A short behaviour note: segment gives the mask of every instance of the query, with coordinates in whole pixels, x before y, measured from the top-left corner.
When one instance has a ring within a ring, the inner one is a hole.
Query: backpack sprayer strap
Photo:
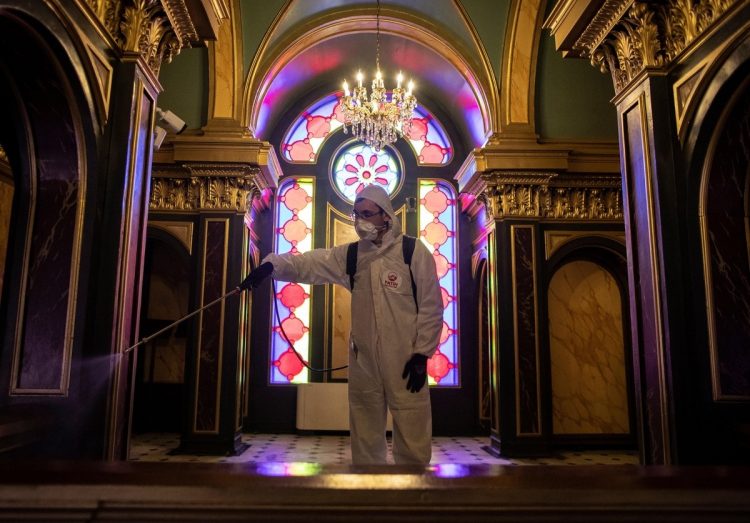
[[[416,244],[416,238],[402,234],[402,255],[404,263],[409,267],[412,293],[418,313],[419,307],[417,297],[417,290],[415,281],[412,270],[411,263]],[[358,248],[359,242],[352,242],[347,246],[346,267],[346,273],[349,277],[350,285],[350,290],[353,291],[355,274],[357,269],[357,264]]]

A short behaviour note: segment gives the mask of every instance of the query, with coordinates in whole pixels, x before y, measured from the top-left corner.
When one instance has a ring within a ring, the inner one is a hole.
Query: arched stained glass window
[[[430,384],[441,386],[459,386],[458,362],[457,321],[458,296],[456,263],[457,259],[456,232],[456,223],[457,217],[455,191],[451,185],[441,180],[431,179],[419,179],[419,218],[420,238],[431,252],[436,264],[443,301],[444,310],[443,317],[443,327],[437,352],[428,360],[427,372]]]
[[[312,237],[314,198],[314,180],[310,178],[292,178],[284,180],[279,186],[275,227],[275,252],[298,254],[312,249]],[[305,360],[309,362],[310,338],[310,285],[304,284],[277,282],[275,289],[275,303],[283,332],[297,351]],[[304,383],[308,382],[308,371],[299,360],[284,337],[275,314],[273,314],[273,329],[270,378],[272,384]]]
[[[294,123],[281,144],[281,152],[287,161],[295,163],[315,163],[317,159],[317,154],[321,146],[327,137],[342,126],[344,120],[340,108],[340,93],[334,93],[320,100],[308,108]]]
[[[445,165],[451,161],[453,154],[453,150],[444,128],[429,112],[419,105],[413,112],[417,114],[412,119],[412,123],[411,128],[407,137],[417,157],[417,161],[419,165]]]
[[[353,141],[341,148],[335,155],[331,172],[332,185],[338,194],[349,203],[354,203],[357,194],[367,185],[374,184],[383,187],[391,197],[399,190],[402,181],[400,161],[387,147],[379,151],[358,141]]]
[[[314,103],[294,121],[281,144],[281,152],[284,159],[292,163],[315,163],[321,146],[330,135],[342,127],[344,120],[340,104],[341,92],[336,92]],[[444,128],[436,118],[421,105],[415,109],[410,132],[406,137],[415,153],[418,165],[444,165],[450,162],[453,156],[453,149]]]

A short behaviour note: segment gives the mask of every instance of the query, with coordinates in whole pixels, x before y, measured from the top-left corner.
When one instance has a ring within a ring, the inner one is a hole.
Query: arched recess
[[[499,109],[497,133],[501,135],[514,135],[536,139],[534,115],[536,68],[544,12],[546,0],[512,0],[509,18],[502,53]]]
[[[151,432],[178,432],[182,429],[185,398],[185,363],[191,323],[183,322],[145,344],[139,350],[134,392],[133,429],[134,433]],[[141,309],[140,339],[144,339],[188,313],[192,292],[191,283],[194,279],[190,252],[182,240],[159,227],[149,226],[147,230],[147,239],[143,288],[144,303]]]
[[[0,84],[8,113],[0,125],[0,136],[13,172],[15,189],[6,267],[2,316],[3,327],[2,386],[12,396],[69,396],[74,354],[81,346],[85,300],[87,253],[90,247],[84,228],[94,215],[86,206],[91,189],[88,173],[94,171],[94,128],[98,125],[91,109],[90,88],[82,70],[77,46],[67,32],[67,22],[44,3],[35,3],[27,5],[27,12],[11,9],[0,10]]]
[[[701,395],[713,399],[712,412],[699,412],[696,417],[716,430],[731,431],[729,425],[749,419],[750,391],[750,359],[746,351],[750,338],[750,216],[750,33],[748,29],[732,41],[728,41],[699,87],[697,108],[689,127],[683,160],[689,169],[688,208],[689,221],[688,236],[693,311],[698,347],[707,347],[690,356],[701,361],[703,369],[711,369],[696,377]],[[730,412],[721,412],[717,405],[726,402],[732,403],[732,423],[723,418]],[[747,443],[741,445],[747,451]]]
[[[577,444],[609,444],[634,445],[635,422],[632,359],[629,338],[629,304],[627,288],[626,255],[624,245],[606,237],[586,236],[569,242],[559,248],[550,259],[546,271],[545,297],[548,322],[546,326],[548,374],[547,380],[549,395],[546,399],[552,439],[556,445]]]
[[[275,123],[276,118],[269,115],[272,110],[268,107],[284,97],[271,93],[272,85],[292,62],[305,52],[317,53],[313,73],[321,79],[327,73],[336,80],[332,85],[340,85],[342,79],[351,74],[351,63],[342,64],[342,54],[326,44],[335,39],[346,39],[375,32],[376,19],[373,7],[353,7],[344,12],[340,11],[325,13],[300,25],[300,29],[269,46],[283,13],[278,16],[264,38],[250,68],[243,90],[243,122],[258,138],[266,138],[269,119]],[[467,89],[456,96],[456,92],[444,86],[442,94],[448,102],[447,107],[465,104],[459,108],[469,114],[476,112],[478,116],[469,122],[470,147],[481,147],[496,127],[497,87],[489,60],[474,31],[475,49],[466,49],[459,43],[438,33],[437,29],[427,26],[422,19],[414,14],[389,5],[381,8],[380,21],[383,54],[387,53],[389,38],[393,37],[414,44],[403,59],[414,65],[416,56],[435,56],[446,62],[448,69],[466,84]],[[291,74],[284,78],[283,84],[297,84],[301,82],[299,75]],[[352,45],[343,40],[340,48],[370,49],[371,45]],[[441,90],[439,85],[432,90]],[[319,81],[314,86],[320,88]]]

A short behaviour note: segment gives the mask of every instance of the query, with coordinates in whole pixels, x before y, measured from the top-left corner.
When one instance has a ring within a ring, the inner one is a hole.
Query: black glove
[[[427,374],[426,370],[427,364],[427,356],[420,354],[413,354],[409,361],[405,365],[402,377],[404,379],[409,378],[405,387],[413,393],[419,392],[425,384],[427,379]]]
[[[245,279],[238,287],[242,290],[246,290],[256,287],[267,277],[273,272],[274,268],[271,262],[265,262],[255,269],[251,271]]]

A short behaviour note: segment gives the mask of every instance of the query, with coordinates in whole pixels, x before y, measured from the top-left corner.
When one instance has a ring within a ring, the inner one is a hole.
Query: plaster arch
[[[460,93],[446,85],[429,86],[432,96],[446,101],[445,105],[450,107],[452,102],[459,100],[458,110],[471,114],[474,109],[477,121],[465,123],[463,133],[470,148],[482,146],[496,127],[497,87],[489,60],[475,33],[475,49],[467,50],[457,41],[452,40],[436,26],[427,24],[414,14],[392,6],[381,9],[380,21],[383,55],[394,52],[396,39],[408,42],[406,51],[401,53],[401,59],[415,63],[414,56],[431,58],[431,63],[439,63],[443,70],[464,84]],[[242,122],[256,137],[263,138],[269,121],[273,122],[279,117],[263,105],[269,96],[274,99],[272,86],[282,73],[294,67],[302,54],[332,50],[331,41],[343,44],[355,42],[361,43],[361,36],[375,32],[376,21],[375,10],[370,8],[351,8],[321,15],[301,23],[284,38],[278,39],[272,48],[268,45],[275,32],[283,13],[278,16],[267,33],[252,63],[243,87],[243,107]],[[321,78],[336,79],[335,85],[351,74],[348,68],[344,71],[345,55],[329,52],[330,61],[320,65],[320,70],[314,72],[319,84]],[[351,47],[342,44],[337,49]],[[460,118],[458,112],[453,117]]]

